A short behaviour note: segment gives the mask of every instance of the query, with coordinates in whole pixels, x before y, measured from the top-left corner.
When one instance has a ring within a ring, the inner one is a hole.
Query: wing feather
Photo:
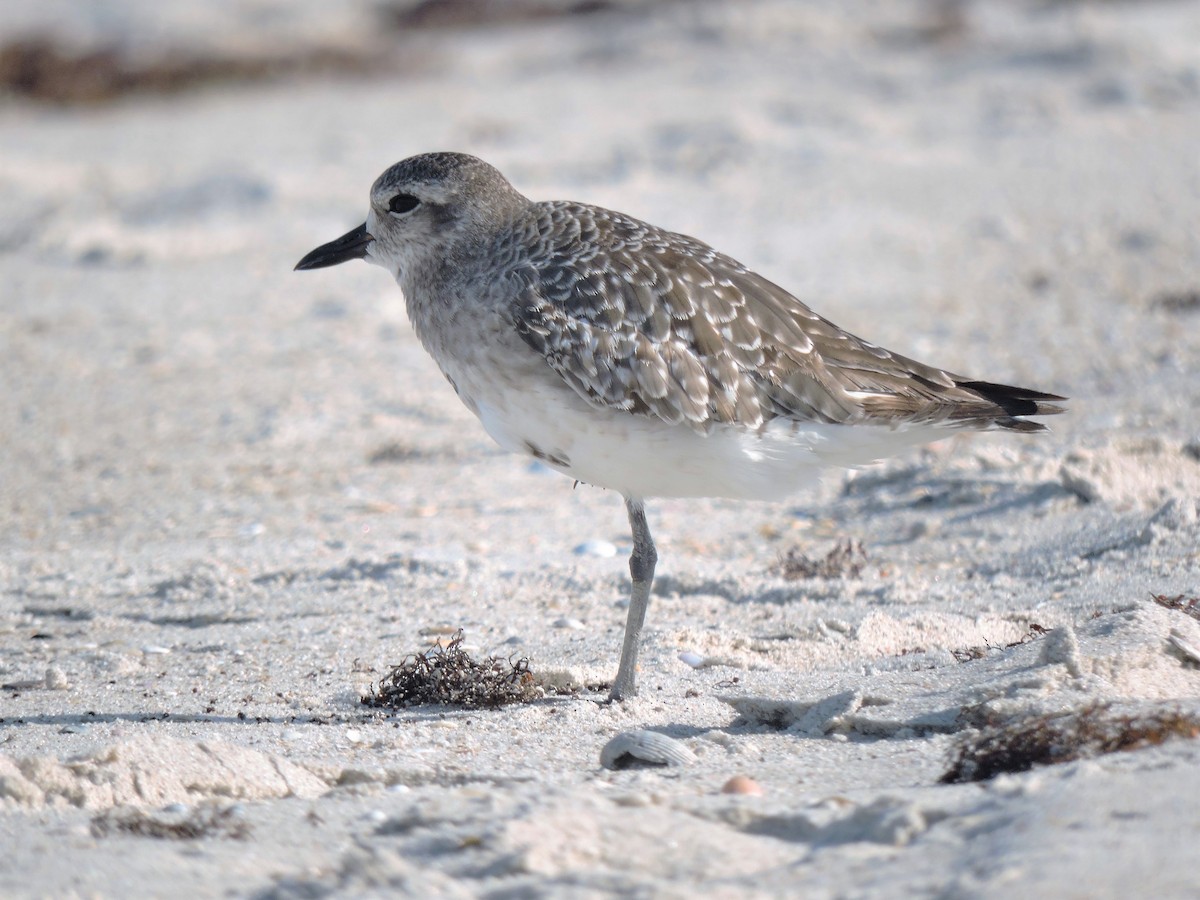
[[[577,392],[591,403],[707,430],[727,423],[758,430],[775,418],[832,423],[894,425],[909,422],[1032,431],[1045,427],[1018,417],[1062,412],[1057,395],[967,379],[898,355],[841,330],[781,288],[694,239],[661,230],[618,213],[573,203],[539,203],[530,252],[518,265],[520,298],[512,313],[517,332]],[[591,241],[597,252],[571,255],[581,237]]]

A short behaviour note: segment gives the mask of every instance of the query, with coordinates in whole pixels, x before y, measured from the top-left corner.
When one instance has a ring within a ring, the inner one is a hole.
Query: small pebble
[[[52,690],[66,690],[70,688],[70,684],[63,670],[55,666],[51,666],[46,669],[45,676],[45,688]]]
[[[141,647],[141,653],[149,655],[163,655],[171,653],[171,648],[159,645],[146,645]]]
[[[347,741],[353,744],[361,743],[363,739],[363,735],[361,731],[357,729],[348,729],[345,733],[345,737]]]
[[[721,793],[728,794],[736,794],[760,796],[764,793],[763,789],[760,784],[748,777],[743,775],[738,775],[729,779],[721,788]]]
[[[575,547],[573,552],[577,555],[585,555],[594,556],[602,558],[611,558],[616,556],[618,551],[616,545],[611,542],[603,540],[589,540]]]
[[[575,630],[580,630],[585,628],[585,624],[580,620],[576,618],[566,617],[562,617],[554,621],[554,627]]]
[[[678,657],[684,663],[693,668],[700,668],[704,663],[704,657],[692,651],[686,651],[679,654]]]

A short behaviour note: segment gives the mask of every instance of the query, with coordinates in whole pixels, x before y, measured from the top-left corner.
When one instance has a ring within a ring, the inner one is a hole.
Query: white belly
[[[650,417],[591,406],[538,359],[531,368],[505,379],[479,377],[477,367],[448,366],[447,371],[465,403],[476,413],[490,436],[504,449],[532,455],[571,478],[633,497],[718,497],[775,501],[813,484],[821,468],[861,466],[944,436],[945,430],[931,427],[900,429],[867,425],[849,426],[775,420],[761,433],[724,426],[704,435],[685,425],[668,425]]]

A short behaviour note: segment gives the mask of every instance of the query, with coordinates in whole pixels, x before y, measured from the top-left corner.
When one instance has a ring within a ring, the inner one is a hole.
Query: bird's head
[[[445,257],[452,254],[457,247],[485,237],[510,210],[527,202],[494,167],[475,157],[460,153],[440,152],[414,156],[393,165],[377,178],[370,192],[370,209],[365,223],[345,235],[310,252],[295,267],[299,270],[322,268],[359,258],[386,268],[397,276],[430,253]]]

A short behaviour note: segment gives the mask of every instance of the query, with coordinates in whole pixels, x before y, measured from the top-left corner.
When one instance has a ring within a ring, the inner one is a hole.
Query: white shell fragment
[[[615,544],[609,541],[597,539],[593,539],[585,542],[579,545],[574,548],[574,554],[582,556],[593,556],[601,558],[611,558],[617,555],[618,549]]]
[[[646,730],[621,732],[606,743],[600,753],[600,764],[607,769],[620,769],[638,766],[682,766],[695,762],[697,758],[691,749],[678,740],[657,732]]]
[[[1178,652],[1182,656],[1194,664],[1200,665],[1200,649],[1187,642],[1177,630],[1172,630],[1169,636],[1169,642]]]

